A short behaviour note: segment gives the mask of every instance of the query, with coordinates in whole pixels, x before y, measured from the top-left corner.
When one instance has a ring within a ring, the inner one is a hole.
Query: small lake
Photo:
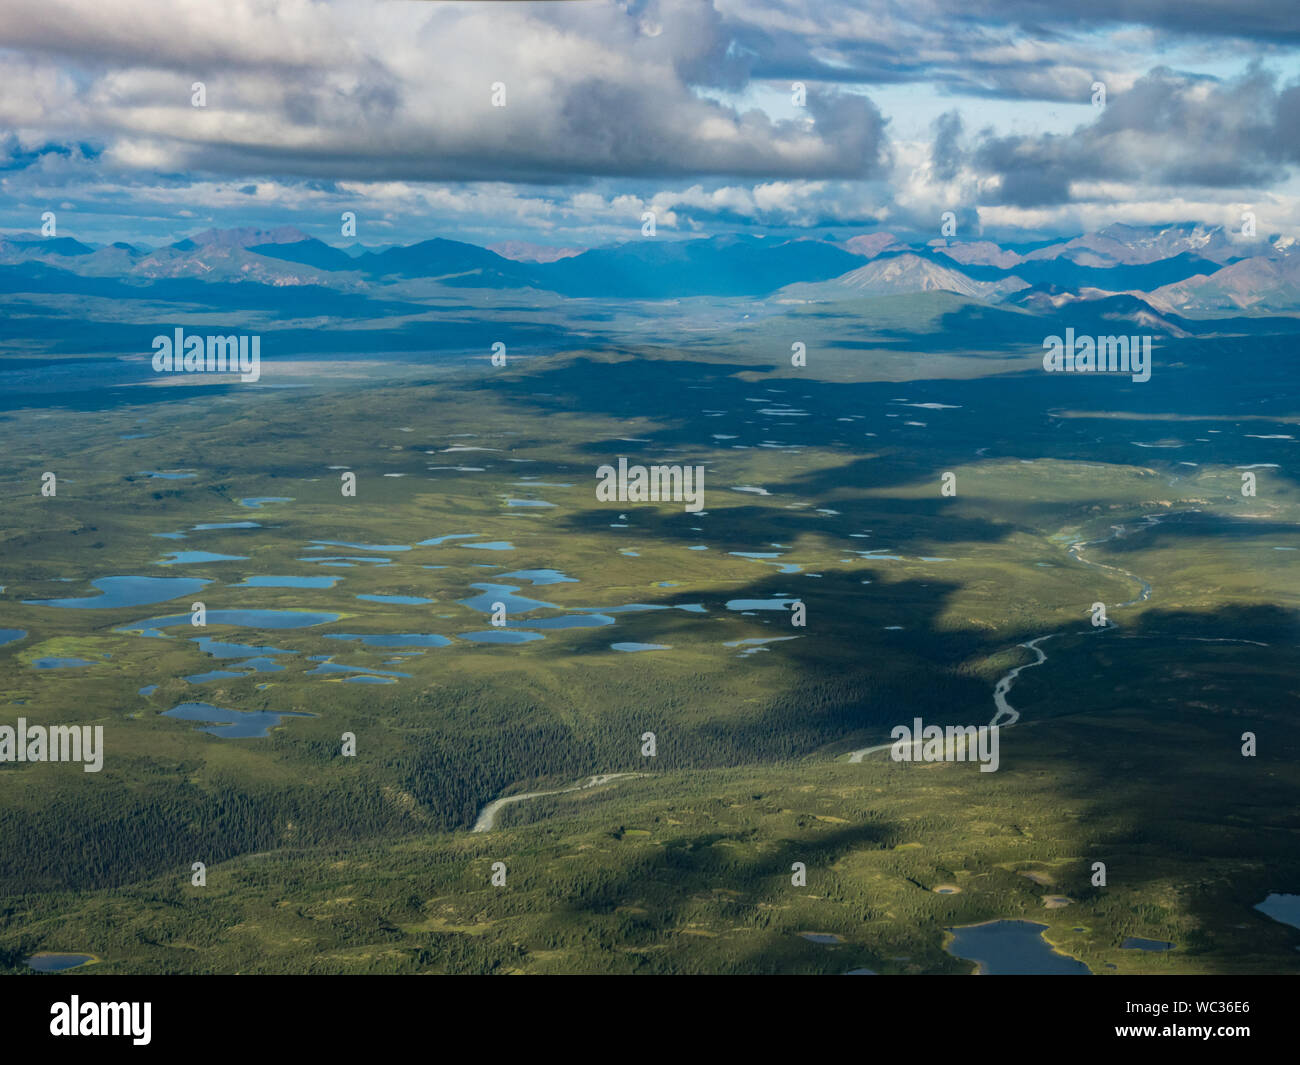
[[[25,959],[25,963],[32,969],[39,972],[58,972],[75,968],[96,960],[93,955],[72,953],[46,952],[39,952]]]
[[[1288,894],[1270,893],[1265,900],[1254,907],[1258,910],[1274,920],[1300,929],[1300,895]]]
[[[101,593],[97,596],[74,598],[61,598],[45,600],[25,600],[24,604],[66,608],[107,609],[148,605],[196,593],[211,581],[202,578],[114,576],[97,579],[89,583]]]
[[[767,599],[735,599],[727,601],[725,605],[728,610],[738,611],[767,610],[789,611],[791,607],[799,599],[788,597]]]
[[[615,624],[615,619],[605,614],[595,613],[582,613],[584,614],[566,615],[542,619],[529,619],[520,623],[526,625],[530,628],[542,630],[561,630],[602,627]]]
[[[1091,975],[1090,969],[1081,961],[1055,951],[1041,935],[1049,926],[1024,920],[1001,920],[978,925],[950,928],[953,938],[944,948],[951,954],[963,960],[978,962],[980,975]]]
[[[0,647],[22,639],[27,635],[26,630],[16,629],[0,629]]]
[[[293,502],[293,497],[249,497],[243,498],[238,501],[241,506],[254,509],[259,509],[266,504]]]
[[[34,660],[32,664],[34,668],[42,670],[84,667],[100,663],[89,660],[72,657],[48,657]]]
[[[248,556],[237,556],[199,550],[181,550],[172,552],[154,564],[166,566],[184,564],[219,562],[226,561],[247,560]]]
[[[277,727],[284,717],[309,717],[314,715],[295,712],[238,711],[220,708],[208,704],[191,702],[179,704],[161,715],[187,721],[210,723],[205,727],[195,730],[226,738],[267,738],[269,728]]]
[[[494,608],[493,604],[499,602],[503,604],[508,614],[518,614],[540,609],[556,609],[556,604],[517,595],[518,586],[490,583],[473,583],[470,587],[483,590],[481,594],[467,599],[459,600],[460,604],[482,613],[492,614]]]
[[[257,646],[219,641],[211,637],[193,637],[193,642],[198,643],[203,652],[217,658],[244,658],[256,655],[292,654],[297,652],[266,646]]]
[[[191,675],[184,678],[187,682],[195,684],[205,683],[214,680],[245,677],[257,672],[274,672],[283,671],[284,667],[277,663],[274,659],[267,657],[253,657],[240,662],[233,663],[230,669],[215,670],[200,674]],[[234,670],[243,670],[246,672],[234,672]]]
[[[610,646],[612,650],[623,652],[641,652],[672,649],[669,645],[662,645],[646,643],[626,642],[612,643]]]

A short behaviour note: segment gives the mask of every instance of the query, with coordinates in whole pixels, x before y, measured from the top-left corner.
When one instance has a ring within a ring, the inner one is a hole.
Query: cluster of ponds
[[[393,651],[385,666],[400,665],[404,658],[455,643],[513,645],[543,640],[552,632],[616,626],[619,615],[669,611],[706,615],[703,603],[626,603],[610,606],[566,606],[520,593],[524,582],[535,588],[581,582],[553,567],[504,572],[497,580],[470,583],[473,594],[456,602],[491,619],[490,627],[448,635],[422,632],[374,633],[324,633],[322,638]],[[115,610],[197,597],[217,581],[209,577],[113,575],[90,581],[95,594],[23,600],[29,606],[69,609]],[[493,552],[515,551],[513,543],[472,533],[450,533],[411,544],[384,544],[322,539],[310,541],[300,561],[323,567],[392,566],[394,557],[419,548],[443,546]],[[199,685],[285,671],[285,657],[304,653],[291,648],[252,645],[203,636],[191,637],[203,653],[220,661],[218,667],[186,675],[187,683]],[[296,630],[332,624],[344,616],[334,611],[302,609],[205,608],[206,624],[258,630]],[[167,711],[165,715],[203,723],[203,731],[226,738],[263,736],[292,713],[226,711],[200,702],[185,702]],[[334,655],[314,655],[306,675],[355,684],[394,684],[411,673],[336,661]],[[331,590],[344,578],[340,575],[270,575],[245,575],[227,588]],[[178,613],[138,619],[112,629],[150,639],[171,639],[193,623],[191,613]],[[246,561],[250,555],[177,548],[155,562],[166,567]],[[754,618],[762,612],[787,612],[798,597],[774,595],[763,598],[729,600],[725,609]],[[188,540],[193,533],[262,529],[261,521],[241,520],[197,524],[185,529],[153,534],[167,540]],[[360,593],[355,600],[395,607],[424,607],[437,601],[420,595]],[[781,551],[730,552],[730,555],[777,567],[784,575],[802,572],[799,565],[780,561]],[[36,669],[86,668],[108,659],[50,656],[32,662]],[[624,640],[611,642],[608,648],[619,653],[646,653],[672,650],[670,643]],[[729,641],[744,658],[790,636]],[[287,497],[248,497],[239,501],[246,509],[293,501]],[[0,645],[26,638],[25,629],[2,629]],[[510,499],[509,505],[538,505],[538,501]],[[142,695],[150,695],[158,685],[141,687]]]

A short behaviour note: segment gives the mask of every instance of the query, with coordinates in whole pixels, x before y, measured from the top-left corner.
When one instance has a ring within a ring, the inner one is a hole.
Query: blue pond
[[[149,477],[155,479],[176,480],[194,478],[198,475],[193,472],[167,472],[147,471],[138,471],[134,476]]]
[[[504,604],[508,614],[524,613],[539,609],[555,608],[556,604],[515,595],[519,590],[517,586],[491,583],[472,583],[471,588],[483,589],[482,594],[458,602],[482,613],[492,613],[494,603],[500,602]]]
[[[1048,926],[1034,922],[1021,920],[1002,920],[984,924],[947,929],[954,935],[945,948],[954,957],[979,963],[979,973],[986,975],[1091,975],[1090,970],[1081,961],[1055,951],[1041,936]]]
[[[622,652],[638,652],[671,649],[668,645],[661,645],[645,643],[627,642],[621,642],[610,644],[611,649]]]
[[[284,667],[277,663],[274,659],[267,657],[254,657],[234,664],[235,668],[245,669],[254,672],[269,672],[282,671]]]
[[[253,657],[233,664],[231,670],[219,669],[199,674],[188,676],[184,678],[187,682],[197,684],[221,679],[246,677],[256,672],[271,672],[282,671],[284,667],[277,663],[274,659],[267,657]],[[232,670],[244,670],[247,672],[236,672]]]
[[[283,717],[309,717],[314,715],[295,712],[238,711],[219,708],[206,703],[180,703],[162,715],[188,721],[212,723],[198,730],[225,738],[262,738],[268,736],[268,729],[279,725]]]
[[[1263,902],[1257,904],[1255,908],[1274,920],[1300,929],[1300,895],[1288,894],[1270,893]]]
[[[22,639],[27,635],[26,630],[16,629],[0,629],[0,646],[2,646]]]
[[[230,530],[231,529],[249,529],[262,527],[260,523],[251,521],[240,521],[238,522],[212,523],[198,524],[192,527],[192,531]]]
[[[531,628],[545,630],[559,630],[600,627],[615,624],[615,619],[607,615],[598,613],[584,613],[575,615],[567,615],[543,619],[530,619],[522,623]]]
[[[34,660],[33,665],[35,669],[54,669],[82,667],[99,664],[90,660],[72,657],[48,657]]]
[[[88,954],[41,952],[26,958],[25,963],[32,969],[39,972],[58,972],[78,967],[94,960],[93,956]]]
[[[264,655],[296,653],[273,647],[245,645],[218,641],[211,637],[204,636],[193,638],[203,652],[218,658],[243,658],[255,655]]]
[[[438,546],[450,540],[457,539],[472,539],[482,534],[448,534],[446,535],[437,537],[418,542],[415,546]]]
[[[107,609],[148,605],[196,593],[210,581],[200,578],[178,578],[115,576],[94,580],[90,584],[102,593],[97,596],[78,598],[64,598],[45,600],[25,600],[25,604],[32,605],[72,608]]]
[[[294,501],[292,497],[248,497],[239,500],[240,505],[248,508],[259,509],[266,504],[288,502]]]
[[[735,611],[758,610],[773,610],[788,611],[793,603],[799,601],[794,598],[773,598],[771,599],[734,599],[726,602],[726,608]]]
[[[172,552],[155,564],[162,565],[171,565],[225,561],[246,560],[249,556],[236,556],[198,550],[183,550]]]

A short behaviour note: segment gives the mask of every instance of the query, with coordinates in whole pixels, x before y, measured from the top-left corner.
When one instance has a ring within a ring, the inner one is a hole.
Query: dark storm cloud
[[[960,114],[954,110],[941,115],[933,124],[934,136],[931,155],[935,176],[940,180],[946,181],[951,180],[956,176],[961,166],[963,154],[959,142],[964,129],[964,124]]]
[[[1142,25],[1182,35],[1254,39],[1265,42],[1300,42],[1300,18],[1293,0],[971,0],[967,2],[952,1],[942,5],[954,13],[962,13],[995,23],[1011,23],[1027,29],[1045,26],[1095,28],[1117,24]]]
[[[1293,0],[1101,0],[852,0],[822,4],[797,4],[781,0],[715,0],[727,14],[726,31],[751,56],[753,77],[866,84],[929,82],[948,92],[993,97],[1074,102],[1086,97],[1092,76],[1139,64],[1146,69],[1151,52],[1179,43],[1218,40],[1227,48],[1300,44],[1300,18]],[[1150,29],[1147,39],[1131,39],[1117,49],[1114,30]]]
[[[985,136],[970,156],[975,170],[1002,178],[994,201],[1026,208],[1070,202],[1072,181],[1116,181],[1204,188],[1230,188],[1271,185],[1287,177],[1287,165],[1300,159],[1300,90],[1293,85],[1279,90],[1274,76],[1257,68],[1238,79],[1221,82],[1160,69],[1139,80],[1129,91],[1112,95],[1096,120],[1067,135],[1019,136]]]

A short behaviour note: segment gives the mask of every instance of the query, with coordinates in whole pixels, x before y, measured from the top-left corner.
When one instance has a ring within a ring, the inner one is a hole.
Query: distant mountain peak
[[[523,241],[511,240],[488,246],[487,249],[507,259],[520,262],[547,263],[576,256],[587,250],[583,248],[571,248],[544,246]]]
[[[308,236],[295,226],[281,226],[268,229],[253,227],[245,227],[229,229],[210,229],[189,238],[190,246],[250,247],[255,245],[296,243],[308,240]],[[179,247],[186,242],[182,241],[173,246]]]
[[[875,257],[887,251],[900,250],[904,247],[892,233],[882,233],[856,235],[842,243],[841,247],[854,254],[870,259]]]
[[[911,252],[885,256],[826,282],[793,284],[786,287],[777,295],[788,298],[840,299],[853,295],[900,295],[922,292],[945,291],[955,293],[970,299],[983,300],[995,299],[1028,287],[1023,280],[1011,276],[995,282],[977,281],[958,270],[942,265]]]

